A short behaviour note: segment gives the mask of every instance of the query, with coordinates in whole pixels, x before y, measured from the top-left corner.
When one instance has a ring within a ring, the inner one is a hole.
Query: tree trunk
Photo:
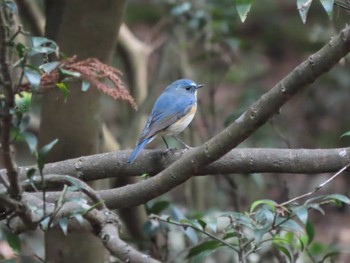
[[[114,52],[118,32],[122,19],[123,12],[126,1],[100,0],[86,0],[82,1],[74,0],[46,0],[46,36],[56,41],[62,51],[68,56],[77,55],[78,61],[90,57],[95,57],[106,63],[110,62]],[[65,103],[64,98],[59,90],[55,90],[44,95],[43,100],[39,138],[40,145],[44,145],[56,138],[60,139],[49,155],[47,161],[57,161],[69,158],[98,153],[100,149],[101,127],[99,112],[100,95],[95,89],[91,88],[86,92],[82,92],[79,84],[71,84],[67,101]],[[106,251],[98,238],[89,233],[75,233],[64,236],[59,229],[52,229],[46,235],[46,262],[103,262],[107,255]]]

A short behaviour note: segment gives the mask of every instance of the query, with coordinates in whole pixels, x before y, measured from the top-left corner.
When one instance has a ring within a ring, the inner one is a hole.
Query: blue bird
[[[176,137],[176,135],[182,132],[191,122],[196,112],[197,106],[197,90],[204,85],[197,85],[194,81],[187,79],[181,79],[174,82],[166,88],[156,101],[143,129],[139,137],[135,147],[128,159],[128,163],[132,163],[137,157],[141,150],[158,135],[171,135],[181,143],[185,145],[186,148],[190,148],[186,144]],[[165,139],[163,138],[164,142],[166,143]]]

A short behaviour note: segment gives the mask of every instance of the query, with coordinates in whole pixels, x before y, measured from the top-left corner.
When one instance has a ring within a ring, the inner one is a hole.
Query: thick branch
[[[248,148],[246,149],[235,149],[217,161],[207,166],[202,167],[196,175],[208,175],[240,173],[262,173],[266,172],[273,173],[305,173],[309,174],[331,172],[335,172],[350,163],[350,148],[326,149],[260,149]],[[183,151],[179,150],[175,150],[165,153],[161,151],[149,150],[144,150],[134,165],[127,165],[126,160],[131,151],[121,151],[117,152],[117,161],[115,153],[110,153],[88,156],[69,160],[57,163],[47,164],[45,168],[46,173],[52,172],[57,173],[67,173],[73,176],[79,176],[85,180],[91,180],[105,178],[110,178],[120,176],[134,176],[146,173],[153,175],[165,168],[171,163],[181,158]],[[139,198],[138,193],[131,197],[121,188],[102,190],[97,192],[100,197],[104,200],[106,205],[111,209],[118,209],[137,205],[145,203],[148,199]],[[59,198],[60,192],[47,192],[47,200],[53,202]],[[127,187],[133,191],[144,191],[141,187],[140,182]],[[67,193],[67,198],[79,197],[79,193]],[[19,170],[24,174],[25,168]],[[39,197],[40,193],[34,193]],[[75,170],[76,166],[80,170]]]
[[[80,231],[85,230],[93,231],[95,235],[98,235],[107,249],[113,254],[125,262],[144,262],[157,263],[158,261],[138,251],[119,238],[119,225],[117,216],[106,208],[100,210],[96,209],[90,209],[84,204],[80,204],[76,202],[65,202],[59,211],[55,211],[56,207],[52,205],[47,207],[49,214],[55,218],[71,218],[72,213],[81,213],[86,221],[81,224],[70,221],[68,226],[70,231],[75,230]],[[14,217],[9,220],[8,225],[13,232],[20,233],[28,229],[28,225],[23,223],[20,218]],[[24,194],[24,200],[28,206],[34,206],[38,207],[42,206],[41,200],[36,198],[29,194]],[[35,213],[32,213],[32,220],[38,224],[41,220],[41,216]],[[54,224],[48,227],[54,227]]]
[[[348,148],[322,149],[284,149],[242,148],[234,149],[218,160],[209,165],[201,167],[195,175],[210,175],[240,173],[299,173],[310,174],[332,172],[336,171],[350,162],[350,147]],[[86,156],[53,163],[46,164],[44,170],[44,174],[52,174],[69,175],[87,181],[109,178],[137,176],[147,173],[152,177],[182,157],[185,151],[181,150],[162,151],[160,150],[144,150],[133,165],[128,164],[126,161],[130,153],[129,150]],[[26,173],[32,166],[19,168],[19,172],[21,180],[26,180]]]
[[[267,121],[294,95],[308,84],[312,83],[320,76],[326,72],[331,68],[343,57],[350,51],[350,26],[346,26],[338,36],[332,38],[330,42],[319,51],[311,56],[297,67],[281,81],[273,87],[270,91],[266,93],[233,123],[220,133],[204,144],[185,153],[180,160],[176,161],[163,171],[154,177],[138,183],[136,188],[134,185],[128,185],[118,189],[118,201],[122,199],[126,203],[130,205],[135,205],[141,202],[145,202],[167,192],[176,186],[184,182],[200,171],[205,166],[220,158],[243,141]]]

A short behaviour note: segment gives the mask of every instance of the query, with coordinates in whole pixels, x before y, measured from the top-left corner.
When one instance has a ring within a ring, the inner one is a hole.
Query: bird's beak
[[[204,87],[204,85],[203,84],[199,84],[198,86],[197,84],[197,89]]]

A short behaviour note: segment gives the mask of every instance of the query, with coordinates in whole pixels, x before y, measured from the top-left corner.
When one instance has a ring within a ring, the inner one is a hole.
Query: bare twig
[[[314,188],[314,190],[296,197],[287,201],[283,203],[279,204],[279,206],[284,206],[288,204],[292,203],[296,201],[314,194],[315,193],[322,189],[322,188],[333,180],[340,174],[350,167],[350,163],[348,164],[342,168],[336,173],[324,182]]]
[[[99,197],[99,196],[89,185],[82,181],[78,179],[71,176],[65,175],[50,174],[44,176],[45,186],[47,187],[52,185],[58,185],[62,186],[63,184],[72,185],[76,185],[78,189],[91,199],[92,203],[92,204],[96,204],[96,208],[100,210],[102,209],[106,209],[106,207],[104,203],[104,200]],[[35,176],[30,179],[26,180],[22,183],[22,187],[25,189],[32,188],[32,183],[42,183],[42,178],[38,176]]]
[[[12,87],[12,82],[10,70],[9,53],[8,48],[10,44],[8,41],[10,33],[9,28],[10,28],[9,23],[7,20],[6,8],[2,7],[0,11],[0,70],[1,68],[0,81],[1,89],[4,95],[4,103],[2,111],[1,122],[1,153],[4,165],[7,171],[7,176],[10,183],[10,195],[14,198],[19,199],[21,194],[21,190],[20,185],[18,179],[18,175],[16,166],[12,159],[11,151],[10,146],[10,135],[12,120],[12,116],[11,111],[14,107],[14,93]],[[0,4],[4,4],[3,1]]]
[[[86,221],[81,224],[72,224],[72,222],[68,225],[69,229],[78,231],[84,229],[84,230],[88,229],[101,238],[101,240],[105,247],[113,254],[125,262],[135,262],[156,263],[160,262],[138,251],[127,243],[120,239],[119,232],[119,221],[117,215],[105,208],[99,209],[87,209],[86,204],[81,204],[81,203],[66,201],[58,212],[55,212],[55,207],[52,205],[47,208],[49,216],[53,215],[55,213],[56,218],[72,218],[72,211],[77,211],[86,212],[81,214]],[[11,230],[16,233],[20,233],[29,229],[27,224],[17,217],[14,217],[9,219],[8,225]],[[24,194],[24,199],[27,206],[42,206],[42,200],[36,198],[32,195]],[[36,213],[32,213],[32,221],[37,223],[30,229],[35,229],[41,220],[41,216]]]
[[[6,171],[4,170],[0,170],[0,180],[2,184],[3,184],[6,189],[7,192],[11,191],[10,190],[10,185],[6,178],[5,179],[5,175],[4,175]]]
[[[233,250],[238,253],[240,251],[234,245],[222,239],[221,239],[207,231],[189,223],[184,223],[172,220],[169,218],[167,218],[165,219],[157,215],[152,214],[152,215],[149,216],[150,220],[154,220],[163,222],[174,225],[183,227],[184,228],[191,228],[199,232],[200,232],[214,240],[215,240],[225,245]]]

